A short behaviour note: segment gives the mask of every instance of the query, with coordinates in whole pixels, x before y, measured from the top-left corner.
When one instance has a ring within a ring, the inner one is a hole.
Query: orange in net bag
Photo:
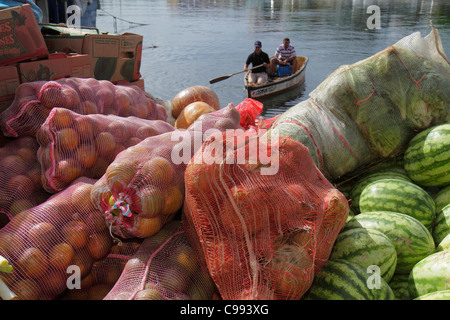
[[[105,258],[110,251],[113,241],[102,215],[93,205],[90,196],[91,189],[95,180],[80,177],[64,190],[52,196],[40,205],[23,211],[16,215],[5,227],[0,230],[0,255],[7,259],[13,267],[12,273],[0,273],[0,277],[12,291],[22,300],[47,300],[54,299],[67,289],[70,284],[76,286],[77,281],[85,277],[90,271],[95,261]]]
[[[214,284],[208,274],[203,271],[195,256],[194,252],[187,239],[181,221],[173,220],[156,234],[144,240],[136,253],[126,264],[120,277],[110,292],[105,296],[104,300],[211,300],[215,292]]]
[[[121,241],[113,245],[109,253],[105,258],[94,262],[90,271],[86,276],[81,279],[79,288],[68,289],[60,295],[57,299],[66,300],[102,300],[111,290],[115,285],[122,273],[127,262],[132,259],[142,243],[142,239],[129,239],[131,240]]]
[[[94,203],[104,213],[105,219],[113,234],[124,239],[136,237],[141,238],[146,238],[158,232],[167,222],[171,221],[182,206],[184,198],[184,172],[187,164],[196,150],[201,147],[203,140],[208,133],[209,129],[221,132],[227,129],[239,128],[239,114],[231,104],[222,109],[202,115],[186,130],[177,130],[150,137],[118,154],[114,161],[109,165],[105,173],[94,185],[91,196]]]
[[[211,276],[220,294],[223,299],[299,299],[309,289],[316,273],[328,258],[334,242],[348,215],[349,207],[346,199],[323,175],[315,165],[306,147],[288,137],[265,139],[258,131],[248,130],[243,133],[229,136],[224,134],[204,143],[188,165],[185,172],[185,203],[183,209],[183,220],[188,239]]]
[[[20,84],[16,90],[15,98],[9,107],[0,114],[0,127],[4,135],[8,137],[17,137],[25,135],[34,136],[49,114],[50,110],[54,108],[65,108],[80,114],[111,114],[125,117],[134,116],[140,118],[152,120],[167,120],[167,114],[164,108],[146,95],[145,91],[136,86],[126,86],[116,85],[106,80],[99,80],[92,78],[79,78],[73,77],[50,81],[38,81]]]
[[[17,214],[21,211],[35,206],[45,201],[51,195],[43,189],[41,181],[41,167],[37,157],[37,152],[39,145],[34,137],[21,137],[8,141],[0,150],[0,229]]]
[[[77,178],[81,176],[98,179],[104,174],[108,166],[115,158],[118,153],[138,143],[146,138],[175,130],[173,126],[162,120],[150,120],[138,118],[133,116],[125,117],[97,114],[81,115],[65,108],[53,108],[37,133],[36,137],[40,147],[38,151],[38,158],[42,168],[42,182],[45,190],[52,193],[60,191]]]

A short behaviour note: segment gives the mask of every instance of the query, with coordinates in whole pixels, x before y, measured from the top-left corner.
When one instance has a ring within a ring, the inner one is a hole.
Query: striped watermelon
[[[361,193],[367,185],[373,182],[383,179],[387,179],[391,178],[400,179],[408,181],[411,181],[408,176],[397,171],[385,171],[383,172],[376,172],[363,177],[357,180],[350,192],[348,196],[351,201],[352,207],[359,211],[359,202]]]
[[[404,167],[409,177],[420,186],[425,187],[442,187],[450,184],[450,123],[438,125],[429,128],[419,133],[411,139],[404,153]]]
[[[429,230],[420,222],[416,219],[408,215],[395,212],[380,211],[376,212],[367,212],[357,215],[350,221],[345,224],[343,231],[352,228],[364,228],[377,230],[385,234],[392,242],[397,252],[397,262],[396,273],[404,273],[409,274],[416,263],[431,254],[435,252],[435,244],[432,236]]]
[[[448,204],[438,212],[437,213],[432,232],[435,243],[438,244],[450,233],[450,204]]]
[[[439,191],[436,196],[434,200],[435,200],[436,213],[437,213],[441,210],[448,204],[450,204],[450,185],[440,190]]]
[[[306,300],[395,300],[394,293],[385,280],[381,276],[376,277],[376,281],[372,281],[375,275],[359,264],[353,262],[337,259],[339,260],[328,260],[320,272],[316,276],[310,288],[303,298]]]
[[[418,297],[413,300],[450,300],[450,289],[448,290],[444,290],[432,292]]]
[[[436,249],[436,251],[439,251],[450,250],[450,232],[438,245]]]
[[[399,179],[383,179],[370,183],[362,192],[360,198],[360,212],[383,211],[390,211],[402,213],[412,216],[424,224],[427,228],[431,228],[435,213],[435,204],[433,198],[423,189],[414,183]]]
[[[450,250],[446,250],[437,252],[423,259],[415,265],[410,274],[408,282],[408,287],[411,297],[414,298],[433,292],[443,290],[450,290]]]
[[[409,274],[395,274],[392,278],[388,283],[394,294],[397,300],[411,300],[408,288],[408,284]]]
[[[397,255],[396,250],[390,239],[385,235],[377,230],[360,228],[352,228],[340,233],[336,239],[329,260],[335,260],[340,259],[357,263],[364,267],[366,269],[370,266],[374,265],[379,267],[381,276],[387,281],[391,279],[395,270],[397,262]]]

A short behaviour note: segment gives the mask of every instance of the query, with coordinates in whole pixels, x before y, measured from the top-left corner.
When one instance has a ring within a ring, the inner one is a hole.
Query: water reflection
[[[431,19],[443,39],[444,50],[449,56],[450,48],[450,1],[446,0],[267,0],[115,0],[102,0],[102,9],[123,19],[147,23],[147,26],[135,26],[131,29],[129,23],[117,21],[118,32],[132,32],[144,35],[144,45],[141,69],[147,90],[154,95],[165,100],[172,99],[180,90],[193,85],[207,85],[215,90],[223,106],[231,102],[236,105],[246,98],[242,74],[209,86],[210,79],[242,70],[246,57],[252,51],[254,40],[262,40],[264,50],[271,56],[284,37],[288,35],[298,54],[310,57],[306,73],[305,87],[301,94],[287,93],[264,102],[266,114],[278,113],[307,98],[313,90],[341,65],[354,63],[370,56],[414,32],[420,31],[424,35],[429,34]],[[381,29],[367,29],[368,5],[379,5],[381,12]],[[112,18],[108,15],[102,15],[100,9],[96,24],[101,30],[114,32]]]

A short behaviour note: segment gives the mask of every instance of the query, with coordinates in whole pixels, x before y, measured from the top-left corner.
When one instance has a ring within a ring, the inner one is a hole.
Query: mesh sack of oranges
[[[64,190],[52,196],[40,205],[20,212],[4,227],[0,231],[0,254],[10,263],[13,268],[12,272],[0,274],[2,280],[19,299],[26,300],[47,300],[54,299],[69,287],[76,287],[81,279],[89,273],[95,261],[105,258],[111,250],[113,241],[101,212],[96,209],[91,202],[90,195],[94,180],[83,178],[78,179]]]
[[[203,271],[198,262],[185,234],[181,221],[173,220],[156,234],[144,240],[136,253],[126,264],[122,274],[110,292],[105,296],[104,300],[211,300],[215,292],[214,284],[208,274]]]
[[[0,150],[0,229],[19,212],[33,207],[45,201],[51,195],[43,189],[41,181],[41,169],[40,164],[37,158],[37,152],[39,145],[34,137],[21,137],[8,141]]]
[[[149,137],[175,130],[173,126],[162,120],[150,120],[138,118],[133,116],[125,117],[97,114],[81,115],[65,108],[53,108],[37,133],[36,137],[40,147],[38,151],[38,159],[42,168],[42,181],[44,189],[52,193],[59,192],[78,177],[83,176],[98,179],[105,173],[107,167],[115,158],[118,153],[132,146]]]
[[[81,279],[79,288],[66,289],[58,298],[64,300],[101,300],[109,293],[116,283],[121,275],[127,262],[132,258],[139,248],[142,242],[142,239],[131,239],[118,242],[113,245],[108,255],[104,258],[93,263],[89,273]]]
[[[91,196],[94,203],[104,214],[105,219],[113,234],[123,239],[136,237],[143,238],[151,236],[160,230],[167,222],[171,221],[183,204],[184,196],[184,172],[187,164],[196,150],[201,147],[203,138],[213,130],[220,132],[233,128],[239,128],[239,114],[232,105],[222,109],[202,115],[186,130],[176,130],[148,138],[118,154],[115,159],[108,167],[105,173],[94,185]]]
[[[80,114],[112,114],[125,117],[132,116],[152,120],[167,120],[167,114],[164,108],[146,95],[145,91],[135,86],[126,86],[116,85],[106,80],[97,80],[93,78],[77,78],[73,77],[50,81],[38,81],[20,84],[17,88],[15,98],[9,107],[0,114],[0,127],[4,135],[8,137],[16,137],[26,135],[35,135],[37,131],[45,121],[51,109],[56,107],[68,109]]]
[[[201,262],[208,270],[222,298],[226,300],[255,299],[299,299],[309,288],[315,275],[328,258],[336,237],[348,216],[349,206],[344,196],[332,186],[315,165],[306,147],[289,137],[267,138],[256,131],[247,130],[240,136],[228,137],[223,133],[223,138],[205,142],[189,163],[185,172],[185,202],[183,208],[183,220],[187,236]],[[224,150],[220,156],[214,150]]]

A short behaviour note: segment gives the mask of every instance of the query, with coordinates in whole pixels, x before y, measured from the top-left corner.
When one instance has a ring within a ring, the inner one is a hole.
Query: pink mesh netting
[[[136,253],[126,264],[120,277],[110,292],[105,296],[104,300],[211,300],[216,289],[209,275],[202,270],[186,237],[181,221],[175,220],[169,223],[155,235],[145,239]]]
[[[6,258],[14,269],[12,273],[1,273],[0,277],[21,300],[43,300],[54,299],[67,288],[69,279],[73,278],[73,283],[89,274],[94,262],[105,258],[110,251],[113,241],[101,212],[93,206],[90,196],[91,189],[95,180],[84,178],[78,179],[64,190],[52,196],[40,205],[20,212],[4,227],[0,231],[0,255]],[[76,269],[69,270],[69,266]]]
[[[150,120],[138,118],[133,116],[125,117],[97,114],[81,115],[65,108],[53,108],[39,130],[36,135],[40,147],[38,151],[38,158],[42,168],[42,181],[44,189],[48,192],[54,193],[62,190],[75,179],[81,176],[98,179],[105,173],[107,167],[115,158],[118,153],[132,146],[149,137],[175,130],[173,126],[162,120]]]
[[[80,114],[111,114],[125,117],[132,116],[152,120],[167,120],[167,114],[165,109],[147,96],[145,92],[136,86],[125,86],[117,85],[105,80],[97,80],[93,78],[76,78],[72,77],[51,81],[37,81],[20,84],[16,91],[15,98],[11,105],[0,114],[0,127],[4,135],[8,137],[17,137],[25,135],[33,136],[45,121],[52,108],[66,108]]]
[[[111,228],[113,234],[124,239],[133,237],[146,238],[158,232],[167,222],[172,220],[174,216],[183,204],[184,194],[184,172],[187,164],[196,150],[201,147],[202,142],[211,130],[219,132],[231,129],[240,128],[238,111],[231,105],[219,110],[201,116],[186,130],[176,130],[148,138],[118,154],[114,161],[109,165],[105,173],[94,185],[91,197],[98,208],[103,212],[107,223]]]

